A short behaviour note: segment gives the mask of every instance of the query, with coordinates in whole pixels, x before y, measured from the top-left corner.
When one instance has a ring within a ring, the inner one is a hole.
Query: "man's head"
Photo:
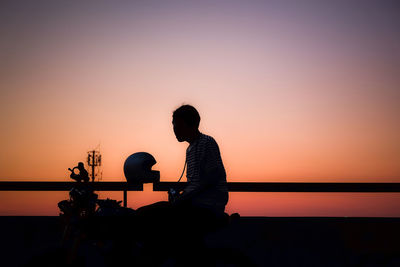
[[[189,105],[183,105],[177,109],[173,113],[173,127],[176,137],[179,142],[188,141],[194,136],[198,133],[198,129],[200,121],[200,116],[197,110],[193,106]]]
[[[78,165],[78,169],[83,169],[84,167],[84,163],[83,162],[79,162]]]

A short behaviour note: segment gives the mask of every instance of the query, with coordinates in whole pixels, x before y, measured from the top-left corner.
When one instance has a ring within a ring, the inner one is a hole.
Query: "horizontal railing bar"
[[[75,182],[44,182],[28,181],[30,182],[22,181],[21,182],[15,181],[0,181],[0,191],[69,191],[72,187],[78,184]],[[94,190],[101,191],[143,191],[143,184],[129,184],[125,182],[90,182],[89,184],[93,186]]]
[[[289,182],[284,183],[278,182],[267,182],[263,183],[255,182],[228,182],[228,191],[233,192],[400,192],[400,183],[313,183],[299,182],[295,183]],[[161,182],[153,184],[153,191],[166,191],[172,187],[181,190],[185,187],[185,183],[167,182]]]
[[[283,183],[273,182],[267,182],[263,183],[255,182],[228,182],[228,190],[231,192],[387,192],[400,192],[400,183],[317,183],[287,182]],[[62,182],[8,181],[0,181],[0,191],[69,191],[76,183],[74,182]],[[89,184],[93,185],[94,189],[100,191],[143,191],[143,184],[129,184],[125,182],[95,182]],[[180,190],[184,188],[187,182],[158,182],[153,184],[153,191],[167,191],[172,187]]]

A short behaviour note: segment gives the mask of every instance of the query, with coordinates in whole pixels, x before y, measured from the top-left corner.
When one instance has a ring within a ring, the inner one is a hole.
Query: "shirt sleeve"
[[[199,168],[205,173],[201,173],[201,175],[208,179],[207,180],[208,183],[212,183],[217,182],[209,179],[214,178],[215,178],[213,174],[216,172],[221,172],[222,168],[222,162],[218,145],[214,139],[213,139],[207,144],[206,149],[206,157],[204,157],[204,161],[203,162],[204,166],[201,166],[204,168]]]

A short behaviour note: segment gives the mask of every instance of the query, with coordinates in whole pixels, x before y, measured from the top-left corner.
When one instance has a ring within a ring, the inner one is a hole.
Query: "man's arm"
[[[221,177],[226,175],[221,161],[219,149],[217,144],[215,141],[207,144],[205,151],[200,161],[199,175],[198,183],[192,184],[188,184],[186,187],[177,199],[177,202],[182,202],[187,201],[195,197],[200,194],[204,191],[215,186],[221,178]]]
[[[199,183],[194,187],[190,188],[190,190],[185,190],[186,188],[183,191],[175,201],[180,201],[178,202],[186,201],[190,200],[209,188],[211,188],[217,184],[218,180],[218,179],[223,173],[219,168],[215,168],[205,173],[204,174],[200,179],[200,183]]]

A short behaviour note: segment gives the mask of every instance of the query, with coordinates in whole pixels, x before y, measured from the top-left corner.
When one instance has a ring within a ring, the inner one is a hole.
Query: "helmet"
[[[152,155],[146,152],[138,152],[129,156],[126,160],[124,164],[124,174],[126,178],[128,183],[146,183],[159,181],[160,177],[159,171],[155,171],[151,170],[152,166],[157,162]]]

